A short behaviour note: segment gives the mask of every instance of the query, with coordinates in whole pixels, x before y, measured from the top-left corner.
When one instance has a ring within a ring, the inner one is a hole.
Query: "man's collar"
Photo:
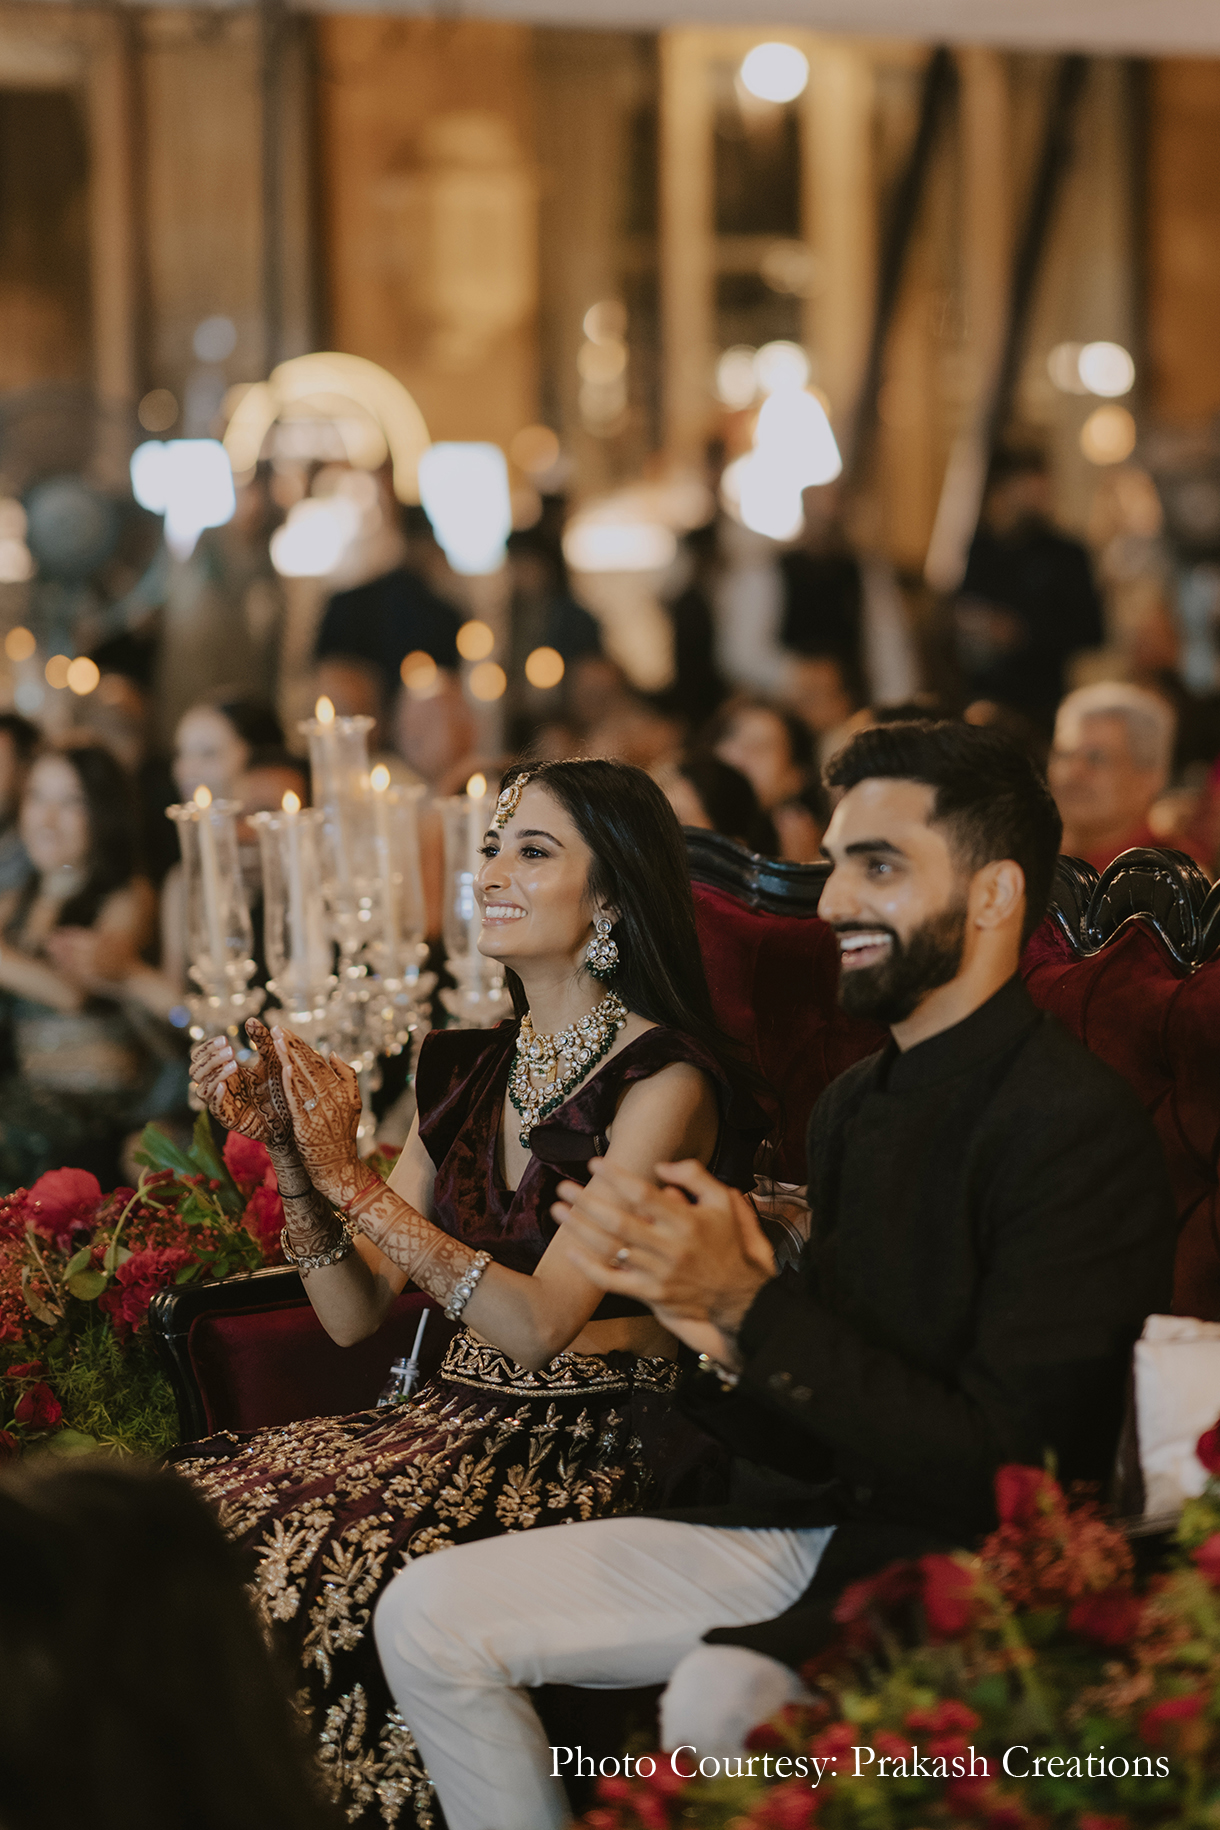
[[[1038,1013],[1018,972],[966,1018],[902,1053],[892,1041],[886,1052],[884,1083],[889,1091],[903,1091],[956,1076],[1018,1040],[1035,1023]]]

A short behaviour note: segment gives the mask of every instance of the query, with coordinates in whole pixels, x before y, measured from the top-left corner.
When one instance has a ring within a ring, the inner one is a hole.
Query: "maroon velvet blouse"
[[[515,1191],[507,1189],[498,1161],[498,1135],[519,1025],[512,1019],[491,1030],[433,1031],[422,1045],[415,1077],[421,1137],[437,1169],[433,1215],[437,1226],[514,1271],[530,1274],[558,1229],[550,1211],[560,1180],[589,1181],[588,1159],[603,1153],[621,1092],[631,1082],[647,1078],[672,1061],[689,1061],[708,1075],[717,1095],[721,1119],[716,1150],[709,1167],[720,1179],[747,1190],[753,1183],[753,1158],[763,1132],[763,1119],[752,1101],[738,1097],[718,1062],[703,1045],[678,1030],[661,1026],[645,1032],[607,1061],[558,1109],[530,1133],[531,1158]],[[594,1317],[648,1312],[643,1305],[608,1296]]]

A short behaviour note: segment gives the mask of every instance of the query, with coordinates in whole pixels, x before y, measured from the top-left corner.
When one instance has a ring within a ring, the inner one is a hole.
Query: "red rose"
[[[844,1722],[834,1722],[816,1736],[809,1743],[811,1752],[821,1757],[845,1757],[859,1741],[858,1729],[854,1725]]]
[[[102,1199],[102,1192],[98,1179],[88,1171],[72,1168],[62,1168],[47,1172],[33,1184],[26,1199],[25,1209],[26,1217],[36,1231],[64,1250],[69,1246],[76,1231],[92,1231]]]
[[[957,1758],[968,1766],[970,1749],[964,1737],[959,1734],[943,1734],[934,1737],[927,1743],[927,1754],[933,1758],[944,1758],[950,1765]]]
[[[1212,1427],[1201,1435],[1196,1444],[1195,1452],[1199,1460],[1211,1475],[1220,1476],[1220,1419]]]
[[[839,1624],[848,1625],[875,1609],[884,1609],[894,1606],[919,1591],[919,1576],[916,1564],[910,1561],[898,1561],[887,1566],[878,1573],[847,1585],[833,1608],[833,1617]]]
[[[253,1190],[242,1216],[243,1224],[267,1254],[277,1246],[284,1223],[283,1203],[276,1187],[260,1186]]]
[[[226,1140],[223,1151],[224,1162],[234,1180],[244,1191],[263,1183],[271,1164],[268,1152],[262,1143],[249,1139],[237,1132],[230,1132]]]
[[[1210,1584],[1220,1590],[1220,1532],[1217,1532],[1191,1553],[1192,1559]]]
[[[754,1824],[767,1830],[807,1830],[815,1821],[825,1795],[814,1789],[803,1779],[792,1779],[783,1782],[767,1792],[764,1805],[753,1820]]]
[[[42,1374],[44,1369],[40,1361],[12,1365],[8,1368],[5,1376],[11,1379],[19,1379],[36,1377]]]
[[[951,1556],[932,1554],[918,1559],[923,1581],[922,1599],[930,1636],[935,1641],[959,1637],[970,1629],[977,1610],[977,1580],[975,1574]]]
[[[195,1254],[184,1246],[165,1246],[137,1251],[118,1268],[114,1280],[98,1299],[98,1307],[109,1315],[116,1333],[121,1339],[142,1326],[146,1320],[149,1303],[157,1290],[172,1282],[179,1269],[194,1261]]]
[[[957,1700],[947,1699],[937,1704],[933,1709],[915,1710],[909,1713],[904,1720],[910,1729],[938,1734],[953,1730],[972,1732],[981,1726],[981,1718],[965,1704]]]
[[[12,1433],[7,1430],[0,1429],[0,1465],[16,1458],[19,1448],[19,1441]]]
[[[1202,1691],[1168,1699],[1153,1706],[1145,1712],[1139,1724],[1140,1737],[1150,1746],[1164,1746],[1167,1738],[1173,1739],[1175,1725],[1190,1722],[1201,1713],[1206,1699]]]
[[[40,1382],[23,1392],[16,1402],[14,1413],[17,1422],[30,1429],[46,1429],[59,1422],[62,1416],[62,1406],[48,1385]]]
[[[1063,1498],[1057,1482],[1044,1470],[1020,1464],[1006,1464],[998,1470],[995,1479],[996,1512],[1003,1523],[1020,1525],[1032,1522],[1040,1512],[1051,1511]]]
[[[1139,1599],[1128,1590],[1112,1588],[1101,1593],[1084,1596],[1070,1610],[1067,1623],[1070,1630],[1102,1646],[1117,1647],[1127,1644],[1133,1636],[1142,1616],[1142,1605]]]
[[[910,1756],[912,1744],[892,1731],[883,1729],[875,1732],[872,1737],[872,1745],[877,1754],[893,1759],[906,1759]]]

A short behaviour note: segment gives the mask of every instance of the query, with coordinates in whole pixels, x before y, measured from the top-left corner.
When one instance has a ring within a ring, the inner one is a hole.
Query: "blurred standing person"
[[[720,760],[739,770],[750,782],[762,808],[770,815],[780,839],[780,857],[799,862],[813,862],[819,858],[822,834],[828,818],[824,794],[814,773],[813,740],[807,728],[796,715],[760,699],[741,697],[730,701],[714,718],[706,734],[709,746]]]
[[[672,626],[674,681],[666,696],[692,732],[699,731],[729,695],[730,688],[721,671],[716,651],[716,628],[713,593],[719,565],[718,523],[713,521],[684,535],[682,548],[690,567],[688,578],[680,593],[665,606]]]
[[[0,713],[0,895],[20,888],[30,876],[31,866],[19,829],[19,810],[28,774],[41,740],[37,727],[18,713]]]
[[[1121,852],[1134,847],[1157,847],[1164,843],[1149,825],[1149,811],[1169,782],[1175,735],[1175,715],[1168,703],[1150,690],[1118,681],[1084,687],[1068,695],[1059,707],[1048,768],[1048,782],[1063,820],[1063,855],[1081,858],[1102,872]]]
[[[507,714],[511,749],[524,753],[538,725],[554,716],[554,706],[563,698],[554,689],[535,686],[526,677],[526,662],[537,649],[550,648],[562,658],[565,675],[577,662],[602,654],[600,626],[596,617],[576,601],[571,592],[561,548],[538,528],[510,534],[507,551],[510,586]]]
[[[955,608],[958,653],[968,698],[993,701],[1021,712],[1048,730],[1064,690],[1066,665],[1072,654],[1102,645],[1104,634],[1102,607],[1085,546],[1053,526],[1050,470],[1044,454],[1032,449],[998,451],[989,469],[981,523],[974,537]]]
[[[46,1170],[66,1164],[92,1170],[106,1187],[115,1185],[121,1141],[135,1125],[167,1108],[157,1104],[160,1069],[174,1056],[172,1036],[153,1034],[129,1000],[128,979],[142,970],[140,955],[153,935],[155,894],[137,868],[135,815],[128,780],[111,754],[99,746],[85,746],[38,757],[31,770],[20,812],[20,830],[34,873],[24,887],[0,898],[0,991],[14,1069],[0,1088],[0,1176],[6,1189],[28,1184]]]
[[[383,693],[387,700],[399,684],[401,664],[409,653],[426,652],[440,667],[456,673],[460,663],[455,638],[463,620],[456,608],[434,590],[415,561],[413,545],[418,545],[418,536],[401,562],[373,579],[333,594],[325,609],[314,646],[314,657],[318,663],[331,656],[350,657],[374,665],[381,677]]]
[[[720,833],[753,852],[770,858],[779,855],[779,838],[770,816],[763,811],[751,783],[743,773],[709,752],[693,752],[657,772],[656,778],[683,826]]]

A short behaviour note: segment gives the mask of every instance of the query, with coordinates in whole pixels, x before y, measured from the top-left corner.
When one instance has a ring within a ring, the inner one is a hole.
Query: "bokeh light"
[[[562,656],[555,648],[543,646],[532,651],[526,659],[524,669],[527,680],[531,686],[541,689],[551,689],[558,685],[564,677],[565,664]]]
[[[67,687],[71,664],[70,658],[62,653],[57,653],[48,658],[44,671],[47,684],[55,690],[62,690]]]
[[[806,352],[797,344],[784,340],[775,340],[761,347],[754,358],[753,367],[758,389],[767,394],[804,389],[810,378],[810,363]]]
[[[203,529],[224,525],[233,517],[236,507],[232,468],[223,445],[212,439],[182,439],[168,442],[148,441],[135,448],[130,461],[131,486],[137,503],[152,513],[164,516],[165,542],[177,559],[189,558]]]
[[[482,661],[472,668],[468,681],[470,692],[477,699],[484,702],[491,702],[501,697],[506,690],[507,678],[503,668],[497,663],[490,661]]]
[[[29,660],[35,653],[37,645],[35,636],[28,628],[19,625],[7,631],[4,642],[5,652],[10,661],[19,663]]]
[[[147,392],[137,406],[137,418],[141,427],[150,433],[162,433],[171,429],[178,417],[179,407],[176,396],[167,388],[157,388]]]
[[[563,536],[563,552],[568,564],[577,571],[587,573],[661,571],[673,562],[676,554],[676,537],[671,529],[656,521],[601,521],[590,518],[575,518]]]
[[[1114,404],[1096,408],[1085,422],[1080,434],[1080,449],[1089,462],[1101,466],[1124,462],[1134,450],[1137,439],[1137,430],[1134,418],[1126,408]]]
[[[479,661],[491,655],[495,645],[495,636],[489,625],[477,618],[463,623],[457,634],[456,642],[459,653],[464,660]]]
[[[787,103],[797,98],[804,90],[809,80],[809,63],[804,54],[794,46],[783,42],[770,41],[753,47],[744,59],[740,68],[740,80],[745,89],[757,99],[775,103]]]
[[[715,378],[715,389],[717,397],[726,407],[738,411],[748,408],[753,402],[758,390],[758,382],[754,366],[757,351],[750,345],[736,345],[724,350],[717,363]]]
[[[400,666],[400,677],[409,694],[415,698],[427,698],[433,696],[440,686],[439,669],[435,659],[425,651],[413,651],[405,656]]]
[[[1079,362],[1083,346],[1079,342],[1067,341],[1054,346],[1047,357],[1047,372],[1054,387],[1061,392],[1078,395],[1086,394],[1089,390],[1080,375]]]
[[[65,682],[68,688],[75,694],[83,697],[93,692],[97,687],[101,677],[99,668],[93,660],[87,657],[81,656],[72,660],[66,671]]]
[[[420,499],[452,570],[463,576],[485,575],[498,571],[504,561],[506,541],[513,525],[507,466],[503,452],[491,443],[446,441],[432,445],[419,460]]]
[[[282,577],[325,577],[335,569],[360,530],[361,514],[357,503],[345,495],[333,495],[322,498],[307,497],[290,507],[285,523],[272,535],[269,555],[276,570]]]
[[[1135,364],[1129,352],[1122,345],[1107,341],[1096,341],[1085,345],[1079,353],[1078,369],[1081,380],[1089,392],[1104,398],[1117,398],[1129,392],[1135,382]]]
[[[529,476],[541,476],[552,470],[559,460],[561,448],[558,436],[550,427],[543,425],[528,425],[515,434],[509,445],[509,455],[513,463]]]
[[[466,795],[472,799],[480,799],[487,793],[487,777],[481,772],[476,772],[468,778],[465,789]]]

